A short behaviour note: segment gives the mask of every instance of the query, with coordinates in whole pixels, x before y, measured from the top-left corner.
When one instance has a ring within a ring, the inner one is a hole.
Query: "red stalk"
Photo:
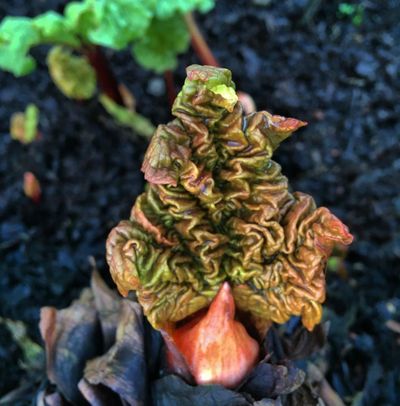
[[[89,62],[94,69],[95,70],[99,86],[106,95],[119,105],[124,106],[123,98],[119,90],[118,83],[107,59],[99,46],[93,47],[87,47],[83,51]]]
[[[212,52],[208,46],[199,28],[196,23],[192,13],[187,13],[184,18],[188,29],[191,36],[191,42],[194,49],[199,58],[203,64],[218,67],[219,65],[218,61],[217,61]]]
[[[173,71],[169,70],[165,71],[164,76],[166,87],[168,101],[171,108],[175,100],[177,93],[175,88],[175,84],[174,80]]]

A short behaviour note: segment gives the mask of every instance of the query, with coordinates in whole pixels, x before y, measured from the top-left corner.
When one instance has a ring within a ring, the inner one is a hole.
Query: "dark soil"
[[[400,113],[400,5],[398,0],[362,0],[363,13],[361,26],[338,12],[340,1],[275,0],[239,1],[219,0],[215,10],[198,19],[221,65],[232,69],[237,87],[253,95],[258,108],[308,121],[310,126],[283,144],[276,156],[294,189],[312,194],[319,205],[327,206],[349,226],[356,239],[346,255],[345,268],[340,274],[328,271],[328,297],[325,315],[330,324],[329,345],[324,354],[328,381],[349,405],[400,405],[400,335],[388,327],[387,320],[400,321],[400,126],[398,118]],[[37,326],[40,306],[65,307],[88,284],[91,268],[88,258],[93,255],[103,275],[108,274],[104,258],[105,240],[109,231],[120,219],[128,217],[130,208],[144,184],[139,168],[147,142],[114,124],[96,101],[77,103],[63,97],[50,80],[45,63],[46,47],[34,51],[39,63],[38,69],[31,75],[19,79],[0,71],[0,316],[24,321],[32,338],[40,343]],[[135,94],[139,111],[157,123],[168,122],[170,115],[162,78],[138,67],[127,52],[108,54],[119,80]],[[25,373],[20,363],[21,353],[4,326],[0,326],[0,395],[18,386]],[[12,113],[23,110],[32,101],[41,109],[40,128],[43,138],[27,147],[9,137],[9,119]],[[48,9],[60,9],[65,2],[60,0],[34,2],[14,0],[0,3],[0,19],[7,15],[36,15]],[[40,204],[34,204],[23,195],[22,178],[25,171],[35,172],[42,186],[43,196]],[[177,86],[182,83],[185,65],[200,61],[190,52],[181,58],[176,75]]]

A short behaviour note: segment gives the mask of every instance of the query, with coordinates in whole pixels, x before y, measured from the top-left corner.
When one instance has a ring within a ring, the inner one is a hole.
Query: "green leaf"
[[[52,11],[49,11],[37,17],[32,20],[33,27],[37,29],[40,34],[40,42],[49,43],[54,43],[68,45],[72,47],[80,47],[80,42],[76,35],[72,32],[70,30],[65,21],[64,17]]]
[[[155,15],[160,18],[168,18],[178,13],[182,15],[194,10],[198,10],[201,12],[208,12],[213,8],[215,3],[214,0],[158,0],[156,6]]]
[[[65,18],[65,23],[71,31],[76,33],[80,35],[84,42],[88,42],[88,34],[91,29],[97,25],[100,18],[101,13],[103,5],[102,0],[98,1],[94,0],[87,0],[83,2],[72,2],[67,5],[64,12]]]
[[[21,17],[6,17],[0,25],[0,68],[11,72],[18,77],[29,73],[37,66],[34,60],[29,54],[30,48],[43,43],[50,43],[54,45],[65,45],[75,48],[81,47],[82,43],[87,45],[94,44],[120,50],[133,44],[133,52],[139,63],[148,68],[161,72],[176,67],[176,54],[183,52],[187,49],[189,41],[189,35],[182,19],[183,14],[195,10],[206,12],[214,6],[214,0],[84,0],[69,3],[65,9],[64,16],[52,11],[47,12],[32,19]]]
[[[119,50],[124,48],[135,39],[141,37],[147,28],[151,20],[152,14],[145,2],[138,0],[115,0],[113,1],[104,2],[101,12],[99,24],[97,28],[93,29],[88,32],[88,37],[90,41],[96,44]]]
[[[22,76],[31,72],[36,66],[36,62],[29,54],[30,49],[34,46],[44,43],[60,43],[75,47],[80,45],[80,41],[69,29],[66,25],[62,16],[54,12],[49,12],[33,19],[22,17],[6,17],[0,25],[0,68],[10,72],[17,76]]]
[[[153,14],[154,0],[144,2],[140,0],[86,0],[80,3],[76,2],[69,3],[65,10],[66,22],[70,29],[80,34],[84,38],[85,42],[108,47],[119,50],[124,48],[135,39],[143,35],[149,24]]]
[[[117,104],[111,99],[105,95],[101,95],[99,98],[100,102],[107,112],[120,124],[128,127],[138,134],[147,138],[151,137],[156,129],[151,122],[145,117],[133,111],[121,106]]]
[[[16,76],[22,76],[31,72],[36,66],[34,59],[28,55],[29,49],[40,41],[40,36],[33,26],[31,21],[29,18],[19,17],[5,17],[0,25],[0,68],[12,73]]]
[[[144,67],[153,70],[158,73],[175,68],[177,64],[176,54],[186,51],[189,44],[189,35],[184,22],[181,16],[177,15],[166,20],[154,19],[146,33],[133,47],[133,53],[138,62]]]
[[[52,48],[47,57],[47,62],[50,74],[54,82],[63,94],[70,98],[75,99],[82,100],[91,98],[94,94],[96,90],[96,75],[94,70],[85,57],[77,56],[73,55],[71,51],[61,46],[57,46]]]

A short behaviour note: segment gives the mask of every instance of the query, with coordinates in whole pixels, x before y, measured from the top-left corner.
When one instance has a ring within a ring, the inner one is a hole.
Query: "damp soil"
[[[215,8],[207,16],[199,16],[198,21],[220,64],[231,69],[238,88],[251,94],[258,108],[307,121],[309,125],[281,146],[276,156],[293,188],[313,195],[318,204],[328,207],[349,226],[355,238],[339,270],[331,267],[327,270],[328,290],[325,318],[330,324],[329,343],[320,358],[330,384],[348,404],[399,405],[400,351],[399,347],[400,297],[400,126],[398,118],[400,114],[400,8],[397,0],[360,1],[359,18],[340,14],[340,1],[295,0],[281,1],[268,0],[240,1],[219,0]],[[38,325],[40,307],[50,305],[62,308],[69,304],[89,282],[93,258],[103,275],[107,275],[105,260],[105,240],[110,229],[121,219],[128,217],[131,205],[144,186],[140,168],[147,141],[114,124],[96,100],[79,104],[62,96],[50,80],[45,63],[46,47],[34,49],[39,68],[30,75],[19,79],[0,71],[0,317],[24,321],[31,339],[40,342]],[[107,53],[116,75],[135,95],[138,111],[147,116],[156,124],[168,121],[170,116],[163,78],[139,67],[127,52]],[[26,375],[22,361],[22,352],[4,325],[0,325],[0,396],[19,386]],[[26,146],[10,139],[9,120],[12,113],[24,110],[27,103],[35,103],[40,109],[40,140]],[[58,0],[29,1],[13,0],[0,3],[0,19],[7,15],[33,16],[50,9],[61,11],[66,2]],[[23,195],[22,178],[25,171],[33,171],[41,183],[43,194],[40,203],[35,204]],[[186,65],[199,62],[193,51],[181,56],[175,75],[176,87],[181,85]]]

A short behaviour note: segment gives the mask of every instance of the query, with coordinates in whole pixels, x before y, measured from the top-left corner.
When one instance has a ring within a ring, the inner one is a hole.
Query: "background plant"
[[[20,17],[7,17],[0,23],[0,67],[18,77],[31,73],[36,67],[36,62],[30,53],[33,47],[41,45],[52,45],[47,58],[50,75],[60,91],[68,97],[80,100],[89,99],[95,95],[97,81],[103,93],[117,104],[124,105],[124,98],[117,81],[100,47],[103,47],[118,51],[129,48],[135,60],[143,67],[161,73],[175,68],[177,64],[177,54],[184,52],[188,48],[190,37],[183,16],[192,10],[209,11],[213,6],[213,0],[166,1],[148,0],[144,1],[134,0],[84,0],[80,2],[69,2],[62,15],[51,10],[34,18]],[[143,127],[143,118],[135,114],[139,122],[133,121],[133,126],[137,133],[148,136],[154,131],[146,131],[150,126],[149,122]]]

